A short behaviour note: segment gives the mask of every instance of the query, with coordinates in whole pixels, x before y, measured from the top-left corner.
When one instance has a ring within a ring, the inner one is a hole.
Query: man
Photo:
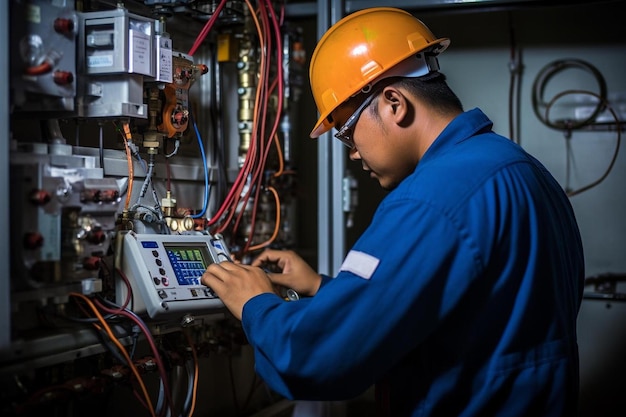
[[[334,127],[354,159],[390,193],[383,199],[368,228],[350,251],[336,277],[320,276],[292,251],[265,250],[251,265],[224,263],[209,266],[202,282],[214,290],[239,320],[255,352],[256,369],[270,387],[290,399],[335,400],[354,397],[375,383],[380,416],[575,416],[578,388],[578,359],[576,321],[582,295],[584,268],[581,240],[572,208],[561,187],[539,162],[513,142],[492,132],[492,123],[478,108],[465,112],[439,70],[437,55],[449,45],[448,39],[437,39],[421,21],[395,8],[374,8],[352,13],[328,30],[312,55],[310,73],[312,91],[321,116],[310,136],[316,137]],[[302,296],[298,301],[288,303],[272,292],[273,283],[292,288]],[[258,266],[274,262],[283,273],[267,273]]]

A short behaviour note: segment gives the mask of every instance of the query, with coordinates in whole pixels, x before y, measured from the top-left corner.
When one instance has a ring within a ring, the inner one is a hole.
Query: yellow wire
[[[146,387],[137,369],[131,359],[127,351],[114,334],[106,321],[91,300],[83,294],[71,292],[69,295],[81,298],[88,304],[99,320],[104,327],[111,340],[118,348],[123,355],[140,386],[150,413],[152,417],[156,417],[156,414]]]

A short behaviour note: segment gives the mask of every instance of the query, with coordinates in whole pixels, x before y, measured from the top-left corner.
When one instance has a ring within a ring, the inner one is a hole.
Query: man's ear
[[[384,89],[382,96],[385,106],[386,106],[384,111],[388,111],[387,117],[388,116],[392,117],[394,123],[403,126],[409,125],[413,116],[412,104],[405,96],[402,92],[393,86],[389,86]]]

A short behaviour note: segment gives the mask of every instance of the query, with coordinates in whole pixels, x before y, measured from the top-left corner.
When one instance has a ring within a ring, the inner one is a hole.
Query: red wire
[[[221,207],[208,223],[208,227],[220,222],[216,230],[219,234],[227,229],[236,215],[232,230],[235,236],[251,198],[253,206],[252,210],[251,225],[244,251],[248,250],[252,242],[263,176],[273,139],[278,130],[284,99],[284,86],[282,62],[282,40],[280,28],[275,12],[270,1],[265,0],[260,3],[258,11],[261,23],[260,34],[265,42],[265,58],[264,67],[260,69],[258,99],[256,103],[255,116],[256,123],[251,134],[251,142],[243,165],[236,180]],[[268,133],[266,127],[269,98],[277,88],[278,102],[276,117]],[[271,70],[274,63],[273,59],[274,49],[276,56],[276,78],[270,83]],[[245,184],[249,186],[248,190],[242,195]],[[228,209],[228,216],[222,218]]]
[[[52,70],[52,66],[50,62],[47,61],[37,66],[28,67],[24,70],[26,74],[31,75],[41,75],[46,73]]]
[[[257,104],[255,121],[258,120],[258,131],[256,128],[253,135],[255,143],[259,139],[259,153],[262,157],[259,164],[255,166],[250,181],[250,188],[244,199],[243,208],[247,207],[249,203],[252,190],[255,190],[253,204],[250,230],[248,236],[247,242],[244,248],[244,253],[247,249],[253,236],[256,212],[258,206],[259,188],[261,181],[261,174],[266,163],[266,145],[263,139],[265,136],[265,128],[267,109],[269,98],[267,83],[271,66],[272,48],[271,38],[266,38],[269,31],[269,24],[265,8],[262,4],[259,9],[262,24],[260,36],[264,37],[266,59],[262,68],[258,88],[260,99]],[[245,211],[241,210],[233,227],[234,235],[239,228],[239,224],[244,215]]]
[[[220,4],[219,4],[211,17],[207,22],[194,42],[191,49],[189,50],[188,55],[192,56],[197,50],[200,46],[208,34],[228,0],[221,0]]]
[[[227,208],[231,208],[228,217],[223,221],[221,226],[216,230],[217,234],[223,232],[228,226],[237,209],[240,205],[241,197],[241,193],[246,183],[250,178],[250,173],[254,172],[254,168],[256,160],[256,130],[251,131],[251,142],[242,168],[226,199],[217,213],[208,224],[209,226],[220,220],[224,212]],[[258,111],[258,104],[264,100],[260,100],[254,104]],[[244,200],[247,201],[249,194],[249,190],[244,197]],[[253,185],[252,180],[248,184]],[[251,10],[252,14],[255,11]]]
[[[217,213],[208,221],[207,225],[211,226],[218,222],[222,216],[224,212],[231,204],[235,195],[240,191],[243,185],[247,176],[248,171],[248,167],[251,163],[251,158],[246,157],[243,165],[228,194]]]
[[[277,75],[271,86],[268,87],[269,74],[271,66],[272,48],[272,38],[268,36],[266,50],[268,61],[266,67],[263,69],[264,81],[260,86],[264,94],[263,97],[269,97],[278,85],[278,102],[276,118],[269,135],[267,138],[267,143],[261,141],[261,152],[262,156],[260,165],[255,169],[251,183],[255,185],[255,195],[252,212],[251,225],[247,240],[243,250],[245,253],[252,243],[252,238],[254,234],[258,204],[262,180],[262,173],[266,165],[268,155],[271,148],[271,143],[278,129],[280,121],[280,116],[282,112],[284,87],[283,78],[281,36],[279,25],[277,21],[276,16],[269,2],[267,2],[272,24],[271,25],[265,9],[262,10],[261,16],[263,23],[264,32],[269,35],[272,31],[276,39],[277,69]],[[267,114],[267,104],[268,100],[262,100],[262,109],[259,109],[259,115],[258,119],[261,121],[260,136],[265,138],[265,126],[266,118],[260,116]],[[241,212],[235,225],[234,230],[236,230],[244,212]],[[246,199],[246,206],[249,200]]]
[[[93,299],[94,303],[101,310],[111,314],[121,315],[129,319],[139,326],[142,330],[148,343],[153,351],[154,357],[163,386],[167,402],[171,408],[173,406],[170,389],[165,367],[157,347],[151,333],[143,321],[138,320],[135,316],[124,309],[122,310],[110,308],[105,305],[97,299]],[[117,270],[122,274],[121,270]]]
[[[254,161],[254,152],[251,152],[255,145],[253,140],[252,142],[248,154],[240,171],[230,191],[222,205],[214,217],[208,222],[208,227],[218,222],[228,207],[232,207],[234,211],[239,200],[239,196],[245,184],[245,181],[249,174],[250,168]],[[218,229],[218,232],[223,231],[225,227]],[[229,218],[232,218],[232,212],[231,214]]]

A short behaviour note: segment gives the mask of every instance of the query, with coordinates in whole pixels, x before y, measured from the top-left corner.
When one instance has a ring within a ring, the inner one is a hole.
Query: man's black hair
[[[452,91],[447,82],[445,74],[435,71],[421,77],[409,78],[400,78],[395,85],[404,87],[431,107],[438,110],[443,113],[455,113],[463,110],[463,106],[457,95]]]

